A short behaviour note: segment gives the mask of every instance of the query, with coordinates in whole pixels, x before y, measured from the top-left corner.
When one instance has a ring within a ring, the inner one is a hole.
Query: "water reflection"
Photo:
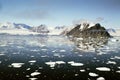
[[[90,51],[99,52],[99,49],[105,46],[105,44],[106,46],[108,42],[108,38],[102,38],[104,37],[98,38],[93,38],[89,37],[87,38],[73,38],[75,39],[68,38],[72,41],[73,41],[76,46],[78,50],[86,51]]]

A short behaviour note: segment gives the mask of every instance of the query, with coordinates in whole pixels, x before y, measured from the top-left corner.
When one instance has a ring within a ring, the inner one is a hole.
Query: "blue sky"
[[[45,24],[48,26],[57,26],[68,25],[66,26],[72,25],[75,21],[79,21],[84,19],[87,20],[94,22],[96,22],[96,21],[100,23],[104,26],[114,28],[119,28],[120,26],[120,0],[0,0],[0,22],[9,22],[24,23],[29,25],[36,26],[41,24]]]

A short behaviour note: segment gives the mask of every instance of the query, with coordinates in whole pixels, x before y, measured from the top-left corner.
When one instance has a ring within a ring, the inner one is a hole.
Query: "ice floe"
[[[59,64],[65,64],[65,62],[63,61],[57,61],[54,63]]]
[[[110,71],[110,68],[104,67],[99,67],[95,69],[98,69],[96,70],[103,71]]]
[[[114,61],[108,61],[107,64],[116,64],[116,62]]]
[[[73,61],[69,61],[68,64],[73,64],[75,62]]]
[[[90,72],[89,75],[89,76],[93,77],[97,77],[98,75],[98,74]]]
[[[81,63],[78,63],[73,61],[69,61],[68,64],[70,64],[72,66],[83,66],[85,64]]]
[[[66,52],[66,50],[60,50],[60,52]]]
[[[11,66],[15,68],[19,68],[23,66],[21,65],[24,65],[24,63],[12,63]]]
[[[33,60],[29,61],[29,63],[35,63],[36,61],[37,60]]]
[[[81,63],[72,63],[71,66],[83,66],[85,64]]]
[[[34,72],[29,75],[33,76],[36,76],[42,74],[39,72]]]
[[[56,62],[49,61],[51,62],[46,62],[44,63],[48,65],[52,68],[55,67],[56,64],[60,65],[61,64],[65,64],[67,62],[61,61],[54,61]]]
[[[120,69],[119,71],[116,71],[116,73],[120,73]]]
[[[30,70],[30,68],[25,69],[28,70]]]
[[[29,80],[37,80],[37,78],[29,78]]]
[[[53,62],[49,61],[51,62],[45,62],[45,64],[49,65],[51,67],[55,67],[55,64],[57,63]]]
[[[81,72],[85,72],[85,70],[83,69],[81,70],[79,71]]]
[[[97,78],[97,80],[105,80],[105,78],[104,77],[101,77]]]
[[[0,56],[6,55],[2,53],[1,52]]]

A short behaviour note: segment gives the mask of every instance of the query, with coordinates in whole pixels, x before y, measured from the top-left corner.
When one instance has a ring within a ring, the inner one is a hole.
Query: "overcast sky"
[[[74,22],[76,22],[82,20],[88,20],[92,22],[99,22],[104,26],[113,28],[112,27],[120,28],[120,0],[0,0],[0,22],[9,22],[24,23],[30,25],[34,25],[36,26],[41,24],[45,24],[48,26],[59,26],[66,25],[68,26],[74,24]]]

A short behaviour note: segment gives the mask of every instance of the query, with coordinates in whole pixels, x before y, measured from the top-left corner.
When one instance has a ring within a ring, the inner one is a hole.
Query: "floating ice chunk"
[[[23,64],[24,66],[24,63],[13,63],[11,64],[14,68],[18,68],[22,67]]]
[[[99,67],[95,69],[98,69],[96,70],[103,71],[110,71],[110,68],[104,67]]]
[[[39,45],[42,47],[46,47],[47,46],[43,44]]]
[[[81,63],[72,63],[71,66],[83,66],[85,64]]]
[[[53,53],[57,51],[55,50],[52,51]]]
[[[66,52],[66,50],[60,50],[60,52]]]
[[[36,76],[42,74],[39,72],[34,72],[29,75],[33,76]]]
[[[54,63],[59,64],[65,64],[65,62],[63,61],[57,61]]]
[[[40,50],[34,49],[30,51],[34,52],[38,52]]]
[[[0,61],[0,65],[2,62],[3,61]]]
[[[49,61],[51,62],[45,62],[45,64],[49,65],[51,68],[56,66],[54,65],[57,63],[53,62]]]
[[[120,67],[118,67],[119,68],[120,70]]]
[[[69,61],[71,62],[68,62],[68,64],[72,64],[76,62],[73,61]]]
[[[108,61],[107,64],[116,64],[116,62],[112,61]]]
[[[89,76],[96,77],[98,76],[98,74],[90,72],[89,75]]]
[[[120,73],[120,69],[119,71],[115,71],[118,73]]]
[[[118,56],[113,57],[116,59],[120,59],[120,57]]]
[[[81,72],[85,72],[85,70],[83,69],[81,70],[79,71]]]
[[[117,42],[119,40],[112,38],[109,40],[112,42]]]
[[[37,78],[28,78],[31,80],[37,80]]]
[[[28,70],[30,70],[30,68],[25,69]]]
[[[1,52],[0,56],[6,55],[2,53]]]
[[[37,60],[33,60],[29,61],[29,63],[35,63],[36,61]]]
[[[79,74],[75,74],[75,76],[79,76]]]
[[[47,51],[47,49],[40,49],[43,51]]]
[[[17,46],[17,48],[19,48],[20,49],[25,47],[22,46]]]
[[[97,80],[105,80],[105,78],[104,77],[101,77],[97,78]]]

